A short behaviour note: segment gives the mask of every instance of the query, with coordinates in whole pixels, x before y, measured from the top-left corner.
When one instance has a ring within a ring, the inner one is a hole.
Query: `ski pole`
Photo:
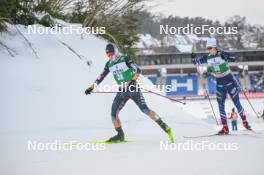
[[[146,89],[140,88],[143,90],[148,92],[141,92],[144,93],[151,93],[159,96],[162,97],[166,98],[172,101],[178,102],[182,104],[186,105],[186,103],[178,100],[176,99],[171,98],[166,96],[152,91]],[[98,92],[93,92],[91,93],[102,94],[108,94],[117,93],[120,91],[96,91]],[[120,92],[122,92],[121,90]]]
[[[215,120],[217,124],[218,126],[219,124],[217,120],[215,112],[212,104],[211,101],[209,94],[206,88],[204,86],[204,89],[206,93],[206,95],[208,99],[213,113]]]
[[[258,119],[259,117],[252,104],[247,96],[245,91],[243,91],[244,95],[246,98],[252,109],[257,117]]]
[[[197,67],[198,77],[199,75],[202,79],[203,88],[205,92],[206,98],[208,98],[209,103],[212,111],[213,113],[213,115],[217,125],[219,125],[219,123],[218,123],[216,115],[212,104],[211,99],[207,90],[205,86],[205,84],[201,73],[200,72],[198,64]]]
[[[140,89],[147,92],[147,93],[151,93],[156,95],[170,100],[176,102],[180,103],[184,105],[186,105],[186,102],[183,102],[179,100],[171,98],[165,95],[163,95],[159,93],[153,91],[140,87]],[[140,74],[138,78],[139,79],[143,78],[143,75]]]
[[[102,94],[107,94],[114,93],[118,93],[118,91],[95,91],[97,92],[93,92],[91,93]]]
[[[245,92],[246,88],[244,91],[240,83],[237,83],[240,89],[242,90],[245,97],[252,109],[257,117],[258,119],[259,117],[257,113],[249,99],[247,95],[246,94],[246,90]]]
[[[92,93],[105,94],[118,93],[123,91],[95,91],[97,92],[92,92]],[[144,93],[151,93],[149,92],[141,92]]]
[[[148,92],[149,93],[151,93],[159,96],[170,100],[173,101],[180,103],[184,105],[186,105],[186,102],[183,102],[179,100],[175,99],[169,97],[158,93],[153,91],[142,88],[139,89],[141,89]]]

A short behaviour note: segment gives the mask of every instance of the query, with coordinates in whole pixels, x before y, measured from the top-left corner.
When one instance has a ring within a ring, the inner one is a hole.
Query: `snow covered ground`
[[[88,96],[84,95],[84,91],[95,79],[98,74],[102,71],[104,64],[107,59],[104,52],[105,42],[93,36],[84,36],[83,40],[79,35],[47,35],[43,36],[26,34],[26,29],[22,26],[18,26],[19,29],[33,45],[39,58],[34,55],[22,36],[18,34],[16,29],[10,25],[9,32],[1,35],[0,40],[13,50],[16,56],[12,57],[2,47],[0,51],[0,115],[1,119],[0,126],[0,174],[7,175],[29,175],[33,174],[44,175],[62,174],[67,175],[76,174],[80,175],[85,174],[137,174],[150,175],[163,174],[167,175],[174,174],[198,175],[247,174],[261,175],[263,171],[264,130],[263,121],[256,119],[248,107],[247,109],[250,120],[257,133],[251,133],[243,130],[239,123],[240,131],[229,136],[192,139],[196,144],[204,141],[214,144],[221,143],[238,145],[238,151],[212,151],[208,149],[202,151],[172,150],[160,150],[160,141],[168,141],[167,135],[154,123],[146,116],[139,111],[134,103],[129,101],[120,114],[127,140],[132,142],[121,144],[106,145],[105,150],[99,151],[80,151],[76,150],[68,151],[28,151],[28,141],[47,142],[53,142],[57,140],[68,142],[73,140],[84,143],[84,142],[104,140],[115,134],[111,123],[110,112],[114,94],[93,94]],[[151,94],[145,94],[146,100],[150,108],[154,109],[173,129],[175,136],[176,144],[191,142],[182,136],[201,135],[215,133],[220,128],[206,121],[206,111],[209,107],[207,101],[190,101],[186,107]],[[86,65],[86,59],[80,60],[65,44],[84,56],[91,62],[91,66]],[[252,100],[257,108],[263,107],[263,99],[259,100]],[[108,76],[103,84],[114,84],[112,77]],[[146,83],[150,83],[145,79],[141,79]],[[247,106],[246,102],[242,102]]]

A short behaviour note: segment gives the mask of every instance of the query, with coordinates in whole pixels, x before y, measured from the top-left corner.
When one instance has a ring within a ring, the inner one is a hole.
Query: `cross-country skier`
[[[87,95],[95,91],[97,85],[102,82],[104,78],[108,75],[111,71],[116,82],[119,86],[119,91],[116,95],[112,105],[111,116],[114,127],[118,134],[110,138],[107,142],[121,142],[125,140],[125,136],[121,126],[121,123],[119,117],[119,113],[129,99],[133,100],[143,113],[147,115],[157,123],[165,132],[169,134],[170,139],[173,143],[173,137],[171,129],[167,124],[163,122],[161,118],[157,114],[157,113],[152,110],[146,105],[145,100],[142,93],[138,87],[137,79],[141,71],[135,63],[131,60],[129,56],[121,54],[115,44],[109,43],[106,47],[106,53],[109,59],[105,65],[103,72],[99,76],[91,86],[87,90],[86,88],[85,94]]]
[[[207,42],[206,46],[208,51],[208,55],[204,55],[197,58],[195,53],[192,53],[191,56],[193,59],[193,64],[196,65],[207,64],[212,72],[216,80],[217,91],[216,93],[219,110],[221,120],[223,127],[218,133],[220,135],[229,133],[229,129],[227,123],[227,118],[225,110],[225,101],[228,93],[229,94],[243,122],[244,127],[249,130],[251,130],[251,126],[248,123],[246,117],[245,112],[240,102],[239,98],[239,94],[241,89],[238,83],[232,74],[228,62],[235,62],[236,58],[228,53],[223,51],[219,50],[217,46],[217,42],[215,38],[210,38]]]

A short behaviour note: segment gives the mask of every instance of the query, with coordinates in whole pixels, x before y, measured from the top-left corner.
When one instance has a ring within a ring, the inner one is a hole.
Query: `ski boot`
[[[170,127],[165,123],[160,119],[162,118],[160,118],[157,120],[156,121],[161,128],[168,134],[171,142],[174,143],[174,140],[173,133]]]
[[[248,130],[252,130],[251,126],[249,125],[247,120],[243,120],[243,126]]]
[[[118,134],[110,138],[105,142],[107,142],[111,143],[111,142],[115,143],[116,142],[123,142],[125,140],[124,135],[124,133],[121,127],[120,128],[116,128],[116,130],[118,133]]]
[[[218,135],[228,135],[229,133],[229,129],[227,124],[224,124],[222,129],[218,132]]]

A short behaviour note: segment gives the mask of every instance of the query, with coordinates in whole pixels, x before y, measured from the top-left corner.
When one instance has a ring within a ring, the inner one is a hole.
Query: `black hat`
[[[115,52],[115,48],[113,44],[110,43],[106,45],[106,53],[111,52]]]

